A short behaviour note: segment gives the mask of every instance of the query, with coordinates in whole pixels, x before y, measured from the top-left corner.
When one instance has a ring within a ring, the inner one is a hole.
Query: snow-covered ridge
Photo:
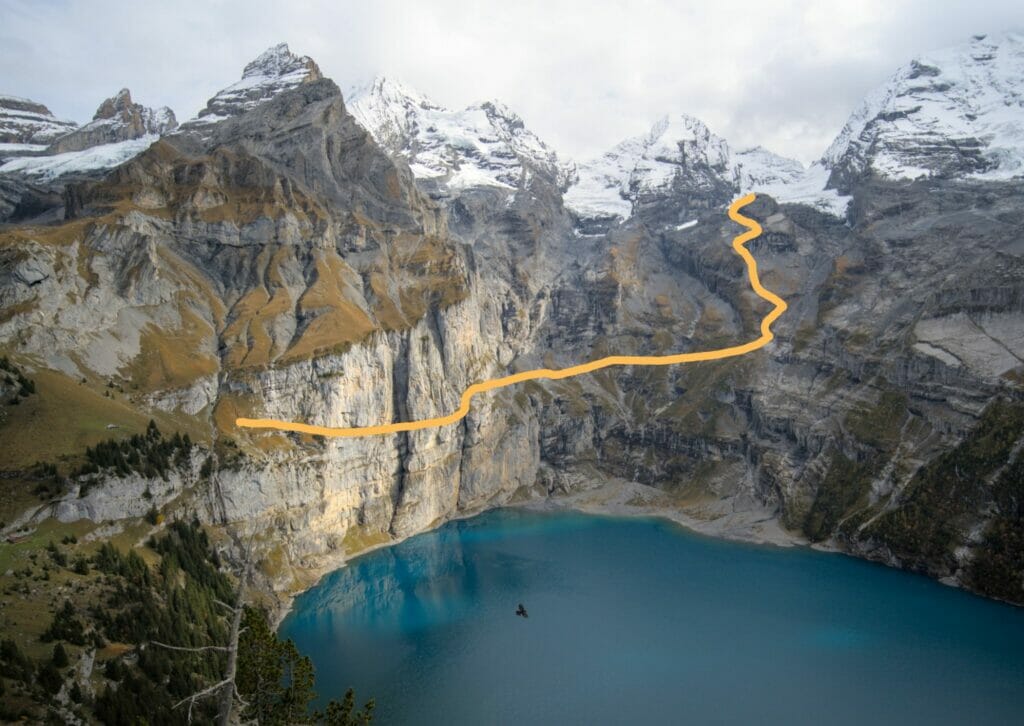
[[[319,67],[310,57],[293,55],[286,43],[281,43],[265,51],[246,66],[239,81],[223,89],[213,96],[197,117],[183,124],[182,128],[199,128],[206,124],[215,123],[246,112],[283,92],[322,78]]]
[[[521,118],[498,101],[476,104],[458,111],[445,108],[399,82],[379,76],[371,82],[349,90],[345,95],[347,109],[390,155],[403,157],[417,178],[434,180],[453,190],[482,186],[520,188],[534,173],[543,175],[563,186],[572,172],[572,165],[566,163],[525,126]]]
[[[867,96],[823,156],[822,163],[834,172],[832,182],[843,189],[853,180],[868,172],[885,178],[910,179],[926,176],[992,179],[1006,179],[1024,175],[1024,35],[1008,34],[994,39],[979,35],[967,44],[919,56]]]
[[[77,124],[73,122],[56,118],[45,105],[23,98],[0,94],[0,143],[19,145],[40,145],[49,143],[54,139],[76,128]],[[28,151],[32,149],[17,149],[10,147],[6,151]]]
[[[87,174],[115,167],[145,150],[162,134],[171,130],[177,125],[173,113],[169,108],[152,109],[133,102],[128,88],[101,102],[92,121],[78,128],[74,123],[55,120],[46,107],[31,101],[0,95],[0,129],[9,133],[0,133],[0,174],[14,174],[48,182],[69,174]]]
[[[764,192],[783,202],[807,204],[842,218],[850,198],[842,196],[865,173],[899,180],[924,176],[1001,179],[1024,176],[1024,35],[1007,34],[993,40],[980,35],[967,45],[919,56],[866,98],[820,160],[809,168],[759,147],[737,151],[695,117],[679,114],[663,117],[645,134],[627,139],[596,159],[577,165],[547,146],[505,105],[491,101],[452,111],[394,80],[381,78],[345,94],[347,107],[388,153],[406,160],[415,175],[451,192],[480,187],[520,189],[539,176],[566,190],[564,203],[582,219],[609,220],[629,218],[640,204],[667,198],[711,200],[731,193]],[[0,159],[8,159],[0,170],[54,179],[64,170],[103,169],[124,161],[128,152],[149,146],[143,140],[169,131],[175,124],[170,109],[149,109],[133,103],[126,89],[102,104],[93,121],[82,127],[55,118],[45,106],[26,99],[0,95]],[[214,95],[200,114],[182,128],[201,132],[211,124],[249,111],[281,93],[322,77],[315,62],[279,43],[245,66],[241,79]],[[95,153],[72,156],[62,152],[76,153],[95,145]],[[57,156],[38,157],[46,146]]]

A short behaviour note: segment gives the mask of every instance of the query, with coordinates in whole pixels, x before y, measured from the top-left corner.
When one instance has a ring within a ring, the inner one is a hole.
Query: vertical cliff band
[[[759,338],[743,344],[713,350],[658,356],[609,356],[586,363],[561,369],[536,369],[473,384],[463,392],[459,408],[451,414],[418,420],[359,427],[342,427],[336,428],[270,419],[236,418],[236,425],[240,427],[289,431],[332,437],[361,437],[419,430],[453,424],[464,418],[469,412],[472,398],[478,394],[531,380],[560,380],[615,366],[658,366],[717,360],[740,356],[757,350],[767,345],[774,337],[770,327],[788,308],[783,299],[763,286],[759,279],[756,260],[744,245],[762,234],[762,229],[758,222],[741,214],[739,210],[754,201],[755,195],[749,194],[734,201],[728,208],[728,218],[748,229],[733,239],[732,248],[745,262],[751,287],[758,296],[773,304],[773,308],[761,321]]]

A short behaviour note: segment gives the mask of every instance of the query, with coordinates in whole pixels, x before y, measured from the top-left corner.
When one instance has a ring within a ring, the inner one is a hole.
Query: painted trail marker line
[[[332,437],[359,437],[389,434],[445,426],[458,422],[469,413],[472,398],[479,394],[531,380],[560,380],[615,366],[659,366],[718,360],[745,355],[766,346],[774,337],[770,327],[787,309],[786,301],[760,284],[756,261],[744,245],[762,233],[762,228],[756,221],[740,214],[739,210],[754,201],[756,195],[750,194],[733,201],[728,210],[728,218],[748,229],[733,239],[732,248],[745,261],[751,286],[756,294],[775,306],[761,321],[759,338],[746,343],[714,350],[659,356],[610,356],[582,364],[561,369],[536,369],[473,384],[463,392],[459,408],[451,414],[420,420],[351,428],[336,428],[270,419],[237,418],[235,424],[241,427],[290,431]]]

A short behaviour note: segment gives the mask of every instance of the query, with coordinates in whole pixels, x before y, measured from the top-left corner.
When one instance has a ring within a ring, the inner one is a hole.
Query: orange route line
[[[332,437],[362,437],[420,430],[454,424],[468,415],[472,398],[478,394],[533,380],[560,380],[615,366],[660,366],[719,360],[745,355],[764,347],[775,338],[770,326],[787,310],[786,301],[760,284],[756,261],[744,245],[762,234],[762,229],[758,222],[741,214],[738,210],[755,200],[755,194],[749,194],[734,201],[728,209],[728,218],[748,229],[734,238],[732,245],[734,250],[746,263],[751,286],[757,295],[775,306],[762,320],[759,338],[743,344],[713,350],[658,356],[609,356],[586,363],[559,369],[536,369],[472,384],[463,392],[459,408],[454,412],[447,415],[411,421],[360,427],[337,428],[271,419],[237,418],[235,424],[240,427],[288,431]]]

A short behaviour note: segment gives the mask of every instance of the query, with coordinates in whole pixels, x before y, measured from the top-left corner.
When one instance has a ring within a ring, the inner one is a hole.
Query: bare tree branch
[[[192,711],[194,705],[196,701],[204,697],[212,695],[228,684],[232,684],[232,679],[226,679],[220,682],[187,697],[175,704],[172,708],[175,709],[187,702],[189,703],[188,718],[188,722],[191,723]]]
[[[220,646],[214,645],[194,647],[182,647],[170,645],[157,641],[149,641],[150,644],[160,646],[171,650],[187,652],[199,652],[211,650],[227,652],[231,650],[229,646]]]
[[[234,695],[237,700],[245,707],[249,706],[249,702],[244,699],[240,694],[238,690],[237,685],[233,681],[232,686],[234,690]]]

